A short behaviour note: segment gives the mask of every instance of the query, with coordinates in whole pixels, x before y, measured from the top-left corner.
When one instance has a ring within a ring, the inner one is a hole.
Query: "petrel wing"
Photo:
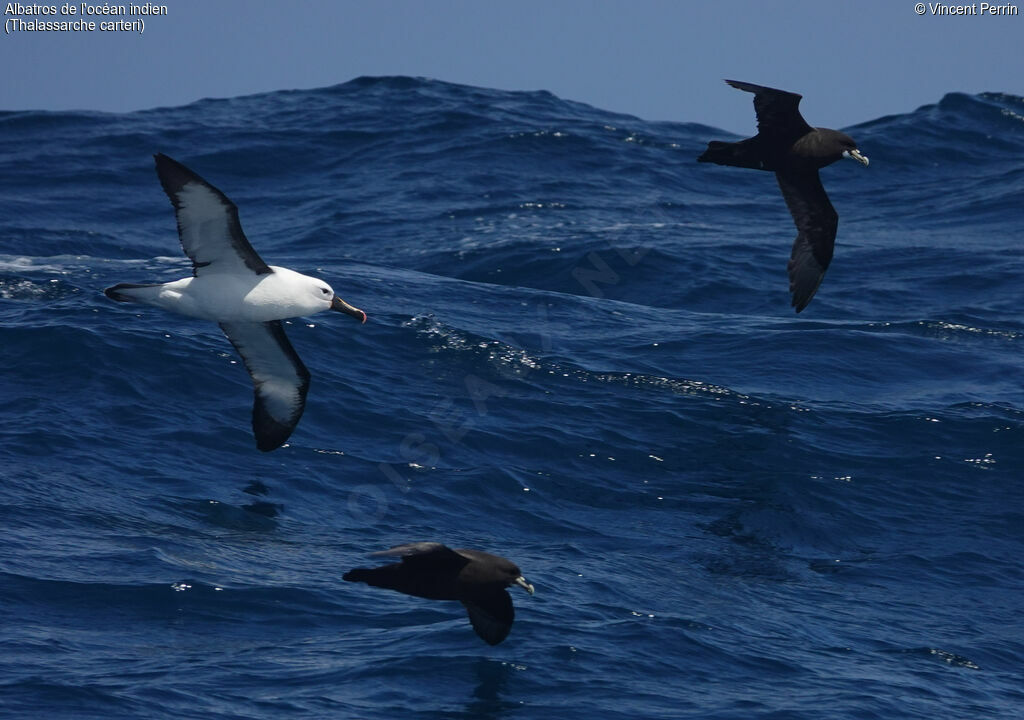
[[[816,292],[832,259],[838,223],[838,215],[832,205],[822,185],[817,170],[802,172],[775,173],[778,183],[798,231],[788,265],[792,305],[798,313],[804,309]]]
[[[734,80],[725,80],[730,86],[754,94],[754,105],[758,123],[758,130],[761,135],[783,142],[792,142],[813,130],[802,117],[798,108],[802,96],[798,94]]]
[[[476,633],[490,645],[496,645],[503,641],[509,633],[514,619],[514,607],[509,593],[502,589],[487,593],[476,594],[471,597],[461,599],[462,603],[466,609],[471,623]]]
[[[465,560],[457,553],[441,543],[435,542],[414,542],[397,546],[384,550],[371,553],[371,557],[400,557],[404,560],[417,557],[428,556],[436,558],[441,558],[450,556],[452,560]]]

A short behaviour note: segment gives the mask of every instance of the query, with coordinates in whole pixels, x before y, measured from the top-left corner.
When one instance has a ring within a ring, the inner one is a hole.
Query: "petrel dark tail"
[[[370,569],[358,568],[346,572],[341,578],[346,581],[365,583],[370,586],[388,589],[414,596],[435,599],[455,599],[454,590],[449,586],[454,584],[454,579],[444,573],[438,574],[430,568],[412,567],[406,562],[401,562]]]
[[[704,153],[698,157],[698,162],[709,162],[723,165],[755,169],[765,169],[760,148],[752,142],[756,138],[749,138],[745,140],[732,143],[720,141],[710,141]]]
[[[349,571],[343,574],[342,578],[344,581],[357,582],[367,582],[371,576],[369,570],[361,568],[357,568]]]
[[[121,283],[105,289],[104,294],[111,299],[120,302],[145,302],[146,293],[131,292],[146,288],[159,287],[160,283],[152,284],[143,284]]]
[[[405,587],[408,583],[408,579],[402,571],[400,562],[372,569],[358,568],[348,571],[342,576],[342,580],[353,582],[362,582],[375,587],[379,587],[406,592],[410,591]]]

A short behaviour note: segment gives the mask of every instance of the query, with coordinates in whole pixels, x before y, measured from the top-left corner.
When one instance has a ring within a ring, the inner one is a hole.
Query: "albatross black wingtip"
[[[272,416],[268,409],[266,400],[261,397],[257,387],[255,395],[252,417],[252,427],[258,450],[265,452],[270,452],[282,446],[289,439],[301,416],[306,392],[300,390],[302,397],[299,408],[284,422]]]
[[[172,166],[180,166],[180,164],[162,152],[158,152],[153,155],[155,164],[159,171],[160,167]]]
[[[253,426],[257,447],[262,452],[270,452],[284,445],[292,433],[294,426],[286,426],[268,418],[262,418],[259,424],[254,420]]]

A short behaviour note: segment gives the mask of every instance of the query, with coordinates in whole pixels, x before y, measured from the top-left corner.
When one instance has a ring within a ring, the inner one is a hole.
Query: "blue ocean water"
[[[0,112],[0,696],[3,718],[635,718],[1020,718],[1024,697],[1024,98],[952,93],[921,109],[848,128],[872,165],[840,162],[821,173],[841,220],[834,261],[815,299],[800,316],[790,310],[785,268],[795,230],[770,174],[696,164],[707,140],[734,138],[702,124],[642,121],[538,92],[507,92],[394,76],[125,114]],[[287,332],[314,377],[305,414],[287,447],[263,455],[251,438],[251,381],[216,325],[105,299],[103,287],[187,276],[170,206],[153,173],[152,152],[167,152],[218,186],[238,204],[245,231],[265,261],[319,276],[371,317],[364,327],[336,313],[291,321]],[[369,552],[416,539],[490,550],[515,560],[538,593],[512,592],[518,615],[508,640],[492,649],[474,635],[459,604],[425,601],[341,581]]]

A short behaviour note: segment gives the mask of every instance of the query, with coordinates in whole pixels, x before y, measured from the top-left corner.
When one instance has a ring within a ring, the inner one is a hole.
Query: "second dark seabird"
[[[508,559],[478,550],[462,549],[454,550],[438,542],[418,542],[398,546],[371,555],[402,557],[401,562],[370,569],[358,568],[343,574],[343,580],[364,583],[427,599],[460,601],[466,609],[471,623],[477,634],[489,644],[496,645],[503,641],[510,631],[514,618],[514,609],[507,587],[517,585],[532,595],[535,589],[522,575],[518,567]]]
[[[798,230],[788,267],[793,307],[799,312],[805,308],[817,290],[832,258],[839,218],[820,181],[818,170],[845,156],[867,165],[869,159],[858,151],[856,143],[850,136],[836,130],[810,127],[800,114],[798,107],[802,95],[738,81],[725,80],[734,88],[753,93],[758,126],[758,135],[738,142],[711,141],[699,161],[775,172],[779,186]]]

